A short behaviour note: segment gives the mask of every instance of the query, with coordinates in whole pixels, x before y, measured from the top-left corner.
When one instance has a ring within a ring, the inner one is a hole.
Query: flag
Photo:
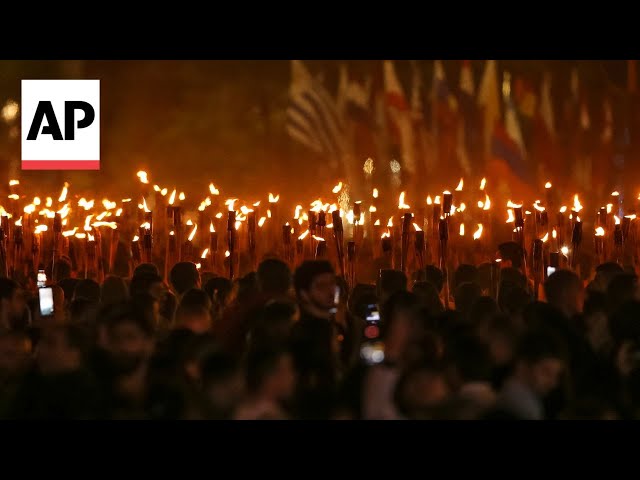
[[[555,137],[555,125],[553,107],[551,96],[551,75],[547,72],[543,78],[540,97],[541,99],[539,112],[549,134],[552,138]]]
[[[460,73],[460,81],[459,85],[460,93],[460,100],[459,98],[461,116],[458,134],[458,157],[463,173],[467,176],[471,175],[471,158],[475,157],[479,151],[478,138],[477,134],[479,130],[478,119],[478,111],[475,100],[475,84],[470,62],[464,59]]]
[[[434,71],[431,94],[433,105],[433,121],[432,125],[436,146],[438,171],[446,178],[460,177],[461,171],[458,154],[459,118],[457,101],[450,91],[443,66],[441,61],[437,60],[434,63]]]
[[[426,111],[427,101],[422,73],[417,63],[414,60],[412,67],[411,112],[414,132],[414,142],[416,161],[416,175],[420,178],[424,178],[425,175],[430,174],[435,170],[435,155],[433,140],[429,132],[427,125],[427,115]]]
[[[551,95],[551,77],[547,72],[543,77],[540,92],[540,102],[538,102],[533,121],[533,127],[531,147],[531,159],[533,164],[537,166],[538,182],[538,186],[549,181],[553,183],[562,178],[562,173],[558,169],[555,125],[553,105]]]
[[[494,60],[487,60],[484,72],[478,94],[478,104],[483,110],[483,119],[484,139],[485,155],[490,158],[492,151],[492,145],[493,133],[496,122],[499,120],[501,111],[498,79],[496,61]]]
[[[392,61],[386,60],[383,65],[384,71],[384,79],[385,95],[389,119],[397,134],[395,141],[396,145],[400,147],[400,154],[403,166],[409,174],[413,174],[415,170],[414,143],[414,139],[410,107],[398,78]]]
[[[320,82],[314,79],[301,61],[296,60],[292,62],[292,81],[289,94],[290,102],[287,111],[287,118],[286,129],[291,137],[315,152],[328,155],[330,164],[336,169],[345,151],[345,144],[343,128],[340,119],[336,102]]]

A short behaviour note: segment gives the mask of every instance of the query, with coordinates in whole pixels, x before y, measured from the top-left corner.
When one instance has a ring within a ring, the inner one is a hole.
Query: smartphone
[[[39,297],[40,312],[41,316],[51,316],[54,312],[54,307],[53,296],[51,287],[46,287],[38,289]]]
[[[556,268],[551,266],[548,266],[547,269],[547,277],[550,277],[556,270]]]
[[[360,356],[364,363],[368,365],[375,365],[380,363],[384,361],[385,356],[384,351],[384,346],[382,342],[370,342],[362,345],[360,352]]]
[[[371,305],[367,305],[366,315],[365,320],[369,323],[378,323],[380,320],[380,316],[378,306],[375,304],[369,304]]]
[[[46,274],[44,270],[39,270],[37,274],[37,288],[41,288],[45,287],[47,279]]]

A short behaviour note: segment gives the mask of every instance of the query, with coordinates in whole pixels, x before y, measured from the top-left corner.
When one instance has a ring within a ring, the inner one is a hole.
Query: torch
[[[440,268],[443,274],[444,280],[444,294],[445,308],[449,310],[449,285],[448,278],[447,255],[448,229],[448,223],[445,217],[439,220],[439,227],[440,253]]]
[[[62,219],[60,213],[56,213],[54,217],[53,224],[53,237],[52,260],[52,273],[54,270],[55,264],[58,260],[60,256],[60,242],[62,231]]]
[[[14,277],[19,270],[21,266],[22,253],[23,243],[23,235],[22,218],[21,218],[15,222],[15,227],[13,233],[14,234],[13,238],[14,250],[13,259],[12,263],[13,269],[11,276]]]
[[[139,236],[135,234],[131,243],[131,249],[133,265],[134,268],[141,263],[141,254],[139,242]]]
[[[409,239],[412,222],[413,215],[408,212],[403,215],[403,219],[401,237],[401,269],[403,273],[407,274],[407,264],[409,245]]]
[[[582,239],[582,223],[579,217],[577,217],[573,225],[572,238],[572,243],[571,268],[575,270],[576,269],[579,251]]]
[[[288,222],[282,226],[282,236],[284,251],[284,257],[286,261],[290,266],[292,262],[291,253],[291,242],[292,228]]]
[[[257,265],[256,246],[256,211],[249,211],[247,215],[247,223],[248,247],[252,266],[255,271]]]
[[[418,266],[421,271],[425,268],[424,256],[425,248],[425,241],[424,232],[417,223],[414,223],[414,227],[416,231],[415,234],[414,246],[415,252],[418,262]]]
[[[344,252],[343,249],[343,225],[339,210],[335,210],[332,212],[333,226],[333,231],[340,270],[342,277],[345,278]]]
[[[315,259],[321,259],[326,257],[327,250],[326,247],[326,241],[322,238],[314,235],[313,238],[317,243],[316,249],[315,252]]]
[[[603,227],[600,226],[595,229],[594,240],[594,247],[595,253],[597,260],[599,266],[604,262],[604,238],[605,232]]]
[[[620,217],[614,216],[615,220],[614,231],[614,239],[615,259],[617,263],[622,264],[622,252],[624,239],[623,236],[622,226],[620,223]]]
[[[211,265],[212,271],[216,271],[217,264],[218,248],[218,234],[215,230],[213,223],[211,220],[209,231],[210,232],[209,239],[209,252],[211,260]]]
[[[356,254],[356,241],[349,241],[347,245],[347,250],[348,272],[348,280],[351,291],[355,285],[356,277],[356,264],[355,260]]]
[[[235,242],[235,237],[236,229],[235,231],[236,214],[235,210],[232,210],[230,205],[230,209],[228,213],[227,232],[227,239],[229,255],[229,279],[232,280],[234,279],[234,264]]]
[[[5,227],[5,216],[2,216],[2,220],[0,222],[0,274],[4,277],[8,277],[9,275],[7,254],[6,251],[6,237],[7,237]]]
[[[537,238],[533,240],[532,255],[532,262],[534,285],[534,292],[535,300],[537,301],[539,297],[539,289],[543,279],[543,241]]]

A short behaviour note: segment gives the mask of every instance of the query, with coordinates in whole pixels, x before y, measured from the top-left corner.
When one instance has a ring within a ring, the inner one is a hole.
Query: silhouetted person
[[[122,278],[112,275],[108,275],[105,279],[101,287],[100,303],[103,305],[117,303],[125,301],[128,297],[128,289],[126,283]]]
[[[191,262],[179,262],[173,266],[170,272],[169,277],[171,285],[177,296],[180,297],[188,290],[194,288],[200,288],[200,276],[195,264]]]
[[[562,311],[569,319],[577,314],[582,312],[584,301],[584,289],[581,280],[574,272],[567,270],[556,270],[546,281],[544,285],[545,296],[548,303]]]

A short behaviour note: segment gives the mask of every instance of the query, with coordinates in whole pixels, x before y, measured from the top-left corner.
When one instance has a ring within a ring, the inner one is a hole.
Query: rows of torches
[[[69,196],[70,185],[65,183],[58,197],[26,196],[18,180],[10,180],[6,202],[0,202],[0,276],[32,275],[37,269],[55,265],[62,255],[71,258],[78,276],[99,280],[113,271],[118,248],[125,248],[131,269],[143,262],[163,263],[165,278],[176,261],[192,261],[201,269],[234,278],[244,271],[253,270],[264,255],[278,255],[293,268],[306,259],[319,258],[331,260],[351,286],[357,282],[358,259],[380,259],[383,266],[410,273],[431,263],[439,266],[447,276],[448,267],[463,263],[501,262],[496,250],[497,243],[512,240],[521,246],[526,274],[538,285],[545,279],[548,267],[580,269],[579,256],[583,238],[582,206],[577,193],[567,207],[554,198],[551,182],[546,184],[544,202],[536,199],[528,208],[509,199],[506,204],[506,219],[497,213],[489,194],[486,179],[480,181],[478,188],[466,189],[462,178],[454,190],[428,197],[417,206],[408,205],[405,192],[400,192],[397,203],[384,202],[377,187],[372,189],[369,201],[350,201],[346,187],[340,181],[326,197],[317,199],[306,206],[299,204],[287,212],[280,208],[280,196],[270,193],[264,200],[242,201],[237,198],[223,199],[212,182],[206,197],[189,211],[184,192],[151,184],[146,172],[138,171],[139,190],[129,198],[94,200]],[[637,234],[635,209],[624,215],[618,192],[612,192],[610,203],[597,210],[593,227],[593,244],[596,262],[611,260],[623,263],[627,257],[637,258]]]

